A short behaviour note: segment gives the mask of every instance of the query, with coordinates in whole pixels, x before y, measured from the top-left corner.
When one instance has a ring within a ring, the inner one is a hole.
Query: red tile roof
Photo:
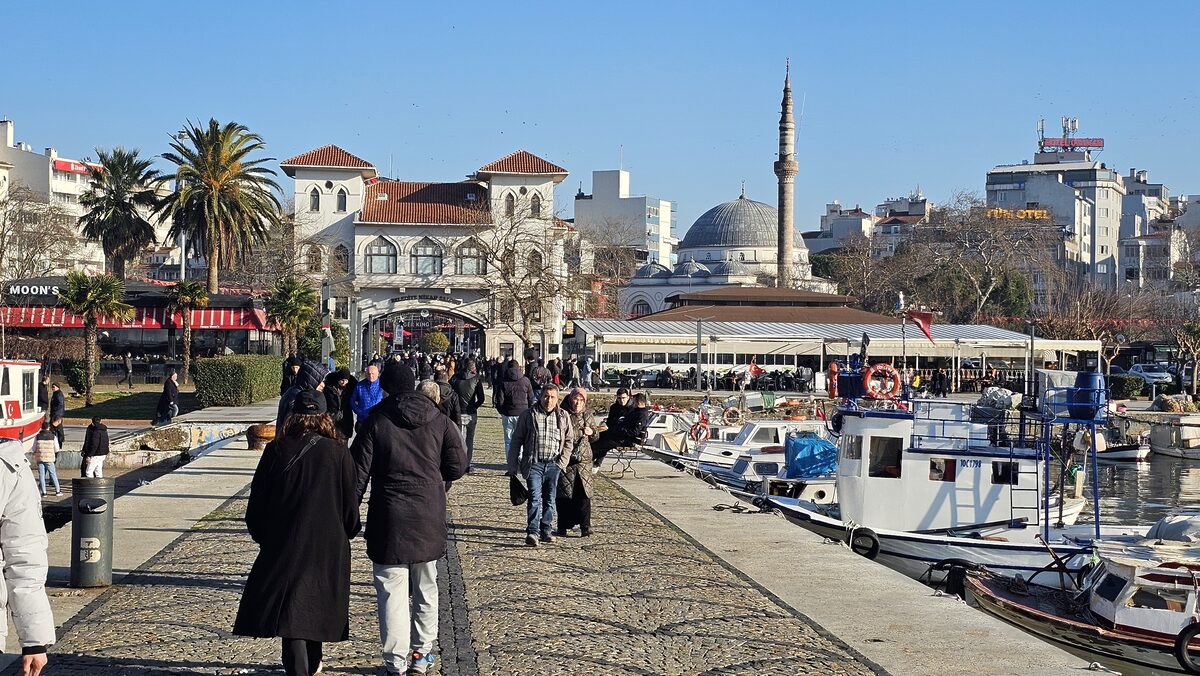
[[[353,168],[357,169],[374,168],[370,163],[333,144],[329,144],[293,157],[281,162],[281,166],[295,166]]]
[[[502,158],[481,167],[478,173],[540,174],[568,174],[567,170],[532,154],[522,149]]]
[[[491,218],[486,188],[474,182],[440,183],[392,181],[384,180],[367,186],[359,221],[369,223],[420,224],[462,224],[467,225],[491,223]],[[474,200],[467,199],[473,194]]]

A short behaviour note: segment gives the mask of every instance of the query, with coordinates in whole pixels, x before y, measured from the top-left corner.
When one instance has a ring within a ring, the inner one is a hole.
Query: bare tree
[[[0,196],[0,281],[5,283],[0,293],[7,289],[7,283],[13,280],[47,275],[64,268],[73,267],[78,238],[74,229],[75,218],[60,207],[52,204],[43,196],[23,185],[15,184],[5,194]]]
[[[1190,389],[1193,394],[1197,391],[1197,374],[1196,361],[1200,354],[1200,305],[1194,297],[1186,300],[1178,297],[1170,300],[1160,299],[1152,305],[1154,311],[1152,317],[1154,325],[1158,327],[1162,334],[1177,345],[1181,364],[1192,363]]]
[[[1150,332],[1149,310],[1158,300],[1137,292],[1126,292],[1094,287],[1085,280],[1061,270],[1054,274],[1043,272],[1045,291],[1042,302],[1036,309],[1035,318],[1041,334],[1046,338],[1066,340],[1077,339],[1098,340],[1101,344],[1100,354],[1106,375],[1110,373],[1111,363],[1125,343],[1142,338]]]
[[[629,284],[637,270],[647,262],[645,226],[637,221],[606,219],[601,224],[577,225],[574,233],[565,242],[568,274],[575,276],[583,296],[579,299],[587,302],[585,309],[590,316],[616,316],[620,313],[616,290]]]

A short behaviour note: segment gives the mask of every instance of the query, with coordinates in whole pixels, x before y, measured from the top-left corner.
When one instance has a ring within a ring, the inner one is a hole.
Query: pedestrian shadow
[[[513,533],[519,533],[524,532],[525,528],[515,527],[507,527],[471,524],[454,523],[450,527],[450,534],[453,536],[456,532],[469,530],[486,531]]]

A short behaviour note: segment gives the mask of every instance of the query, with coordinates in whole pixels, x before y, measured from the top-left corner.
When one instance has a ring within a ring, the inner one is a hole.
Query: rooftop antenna
[[[623,143],[619,147],[619,170],[623,170]]]
[[[393,178],[393,154],[389,152],[389,161],[388,178]]]

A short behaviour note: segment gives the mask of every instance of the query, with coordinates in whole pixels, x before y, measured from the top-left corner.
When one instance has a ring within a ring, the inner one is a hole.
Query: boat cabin
[[[837,488],[842,520],[898,531],[968,530],[1017,522],[1028,526],[1041,522],[1041,483],[1037,449],[1003,444],[994,426],[970,420],[970,406],[949,402],[913,401],[909,412],[901,409],[842,409]]]
[[[1200,576],[1200,550],[1195,548],[1195,543],[1143,541],[1139,546],[1120,543],[1098,543],[1096,553],[1101,561],[1088,577],[1090,585],[1089,608],[1098,621],[1110,629],[1118,628],[1156,635],[1173,640],[1183,629],[1192,623],[1197,611],[1197,580]]]
[[[31,448],[44,416],[45,412],[38,406],[37,393],[40,369],[40,363],[35,361],[11,360],[0,360],[0,404],[3,416],[0,420],[0,438],[20,439],[28,452]]]

